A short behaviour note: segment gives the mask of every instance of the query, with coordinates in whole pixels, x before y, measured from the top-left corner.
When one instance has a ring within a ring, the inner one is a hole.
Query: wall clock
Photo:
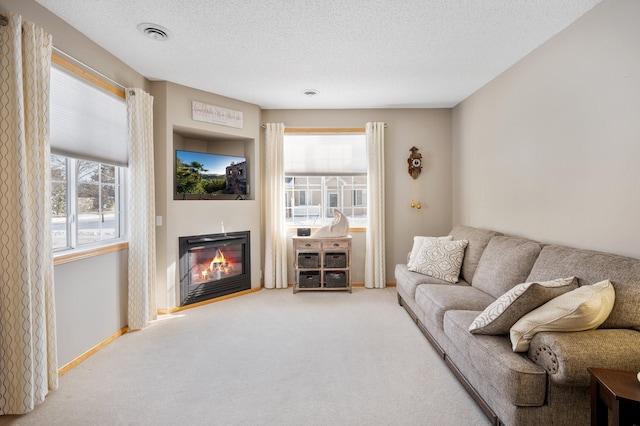
[[[413,179],[417,179],[421,172],[422,166],[422,155],[418,152],[418,148],[414,146],[410,149],[411,153],[407,161],[408,163],[408,172]]]

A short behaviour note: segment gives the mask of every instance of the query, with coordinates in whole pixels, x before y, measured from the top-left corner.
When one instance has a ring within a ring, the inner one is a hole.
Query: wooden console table
[[[630,426],[634,424],[640,424],[640,383],[637,378],[637,372],[604,369],[598,368],[587,368],[591,376],[591,426],[608,426],[608,412],[611,408],[613,425],[619,425]]]

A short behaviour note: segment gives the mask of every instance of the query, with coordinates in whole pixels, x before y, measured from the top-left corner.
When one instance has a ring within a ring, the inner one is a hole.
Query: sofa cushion
[[[520,354],[512,352],[509,339],[505,336],[473,335],[468,331],[469,326],[479,312],[449,310],[444,317],[444,332],[449,337],[456,349],[454,359],[457,365],[463,362],[470,363],[483,377],[483,381],[487,382],[512,404],[519,406],[541,406],[545,402],[546,390],[546,374],[545,370]],[[478,387],[485,384],[473,384]]]
[[[595,329],[604,322],[611,312],[615,298],[615,293],[610,281],[606,280],[599,283],[583,286],[555,298],[525,315],[514,324],[510,331],[510,336],[514,351],[520,352],[528,350],[530,341],[536,333],[544,331],[559,331],[563,332],[580,331]]]
[[[413,300],[415,297],[416,290],[419,285],[426,284],[436,284],[451,285],[470,286],[465,280],[460,280],[456,283],[448,283],[445,281],[414,272],[408,270],[408,266],[404,264],[397,264],[395,268],[396,288],[402,288],[404,295],[409,297]]]
[[[544,281],[564,276],[577,276],[580,285],[594,284],[603,280],[609,279],[614,287],[616,299],[611,313],[600,328],[632,328],[640,331],[640,260],[606,253],[550,245],[543,248],[526,281]]]
[[[454,283],[458,281],[459,274],[463,259],[465,249],[468,243],[468,240],[443,241],[436,239],[424,239],[422,244],[414,260],[413,267],[409,266],[409,270],[449,282]]]
[[[497,298],[519,283],[524,283],[542,248],[541,244],[531,240],[521,238],[505,236],[495,236],[488,243],[479,261],[473,280],[473,286]]]
[[[450,241],[454,238],[451,235],[440,237],[416,236],[413,237],[413,245],[407,261],[408,268],[413,268],[415,260],[418,254],[422,247],[423,242],[426,240],[434,240],[436,239],[442,241]]]
[[[522,316],[559,295],[572,290],[578,287],[576,277],[570,277],[551,281],[523,283],[517,285],[490,304],[473,322],[470,326],[469,331],[475,334],[509,334],[510,329]]]
[[[436,325],[442,331],[442,324],[445,312],[449,310],[465,310],[480,311],[486,308],[495,298],[481,291],[470,286],[448,285],[419,285],[416,291],[416,303],[423,311],[431,323]]]
[[[480,258],[485,248],[493,236],[502,235],[498,232],[467,226],[460,225],[453,228],[450,234],[454,240],[465,240],[469,241],[465,253],[464,259],[461,270],[461,277],[466,281],[471,284]]]

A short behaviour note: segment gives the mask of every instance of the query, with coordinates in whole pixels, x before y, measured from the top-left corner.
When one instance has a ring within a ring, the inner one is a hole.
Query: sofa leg
[[[404,306],[403,305],[402,301],[403,302],[401,297],[398,293],[397,296],[398,303],[400,306]]]

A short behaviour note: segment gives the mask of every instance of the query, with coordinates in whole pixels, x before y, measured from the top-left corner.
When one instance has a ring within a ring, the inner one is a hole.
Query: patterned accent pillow
[[[579,286],[576,277],[570,277],[542,282],[530,282],[517,285],[490,304],[472,323],[469,327],[470,332],[476,334],[488,334],[493,335],[508,334],[511,327],[524,315],[537,308],[557,296],[575,289]]]
[[[592,285],[585,285],[557,297],[525,315],[514,324],[510,331],[513,352],[524,352],[528,350],[532,339],[538,332],[549,331],[571,332],[596,329],[607,319],[612,310],[615,300],[615,291],[609,279]]]
[[[438,239],[442,241],[450,241],[454,238],[450,235],[448,236],[439,237],[419,236],[414,236],[413,239],[414,243],[413,244],[412,251],[410,252],[407,264],[408,268],[412,268],[416,266],[414,264],[416,258],[423,243],[425,239]]]
[[[468,244],[468,240],[441,241],[437,239],[425,239],[422,244],[415,258],[413,266],[408,268],[411,271],[417,272],[435,278],[453,283],[457,283],[464,256],[464,251]]]

